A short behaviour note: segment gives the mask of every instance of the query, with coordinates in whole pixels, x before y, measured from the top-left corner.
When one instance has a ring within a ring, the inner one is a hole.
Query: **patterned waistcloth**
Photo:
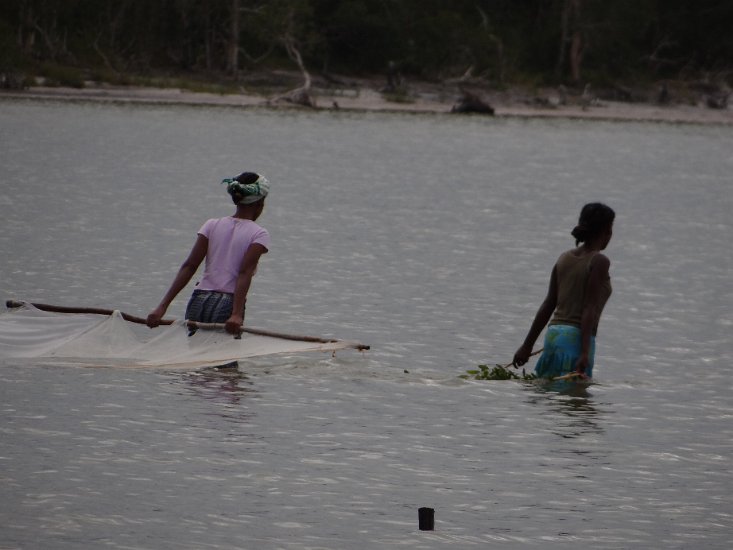
[[[194,290],[186,308],[185,319],[188,320],[206,323],[224,323],[228,320],[232,313],[233,305],[233,294],[214,291]],[[189,329],[189,335],[195,333],[196,329]]]
[[[575,364],[580,354],[581,348],[581,331],[577,326],[559,325],[549,325],[545,335],[543,351],[535,367],[535,371],[538,376],[544,378],[552,378],[565,375],[575,371]],[[587,376],[592,377],[595,348],[595,337],[591,337],[589,364],[585,372]]]

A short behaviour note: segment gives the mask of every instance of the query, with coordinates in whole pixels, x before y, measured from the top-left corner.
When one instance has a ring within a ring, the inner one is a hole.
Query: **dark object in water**
[[[431,531],[434,530],[434,508],[422,507],[418,509],[419,521],[419,530],[427,530]]]

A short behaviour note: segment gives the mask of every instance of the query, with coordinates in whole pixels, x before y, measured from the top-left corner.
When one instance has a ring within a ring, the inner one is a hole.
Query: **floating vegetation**
[[[491,368],[489,366],[481,364],[478,369],[468,370],[466,375],[460,377],[465,379],[488,380],[535,380],[539,377],[533,373],[527,374],[523,368],[520,375],[515,371],[510,369],[511,365],[497,365]]]

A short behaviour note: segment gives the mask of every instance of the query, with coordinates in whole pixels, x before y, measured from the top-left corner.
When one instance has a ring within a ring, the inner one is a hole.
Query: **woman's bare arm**
[[[532,352],[532,348],[542,331],[549,321],[557,305],[557,295],[558,291],[557,282],[557,269],[555,265],[552,270],[547,295],[536,314],[534,320],[522,345],[517,351],[514,356],[513,365],[520,366],[526,364]]]
[[[581,352],[576,364],[576,371],[580,373],[584,373],[589,364],[591,340],[601,306],[602,286],[609,276],[610,260],[604,255],[600,253],[594,256],[590,264],[590,271],[586,290],[586,294],[581,317]]]
[[[182,289],[187,285],[198,269],[206,255],[208,247],[208,239],[202,235],[199,234],[195,243],[188,256],[179,269],[171,285],[158,306],[150,312],[147,318],[147,325],[152,328],[158,326],[169,305]]]
[[[225,323],[227,331],[233,334],[240,334],[243,321],[243,312],[248,292],[259,261],[262,255],[267,253],[267,248],[259,243],[255,243],[250,245],[242,261],[237,279],[234,296],[232,313],[229,319]]]

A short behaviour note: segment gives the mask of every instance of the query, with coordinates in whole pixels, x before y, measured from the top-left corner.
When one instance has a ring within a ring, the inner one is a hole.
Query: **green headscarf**
[[[248,184],[244,184],[233,178],[225,178],[220,182],[227,185],[227,192],[234,198],[240,197],[236,204],[248,205],[258,201],[266,197],[269,192],[269,181],[260,174],[255,182]]]

